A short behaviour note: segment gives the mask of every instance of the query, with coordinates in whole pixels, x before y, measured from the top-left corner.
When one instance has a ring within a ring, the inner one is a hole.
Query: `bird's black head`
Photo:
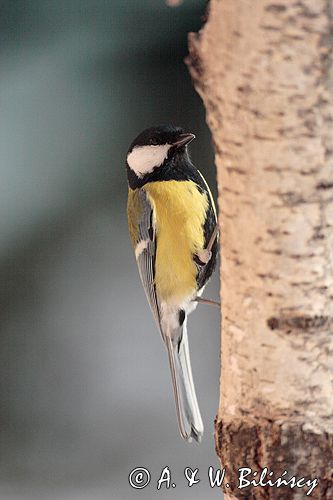
[[[195,138],[194,134],[184,132],[182,128],[171,125],[159,125],[161,126],[152,127],[145,130],[136,137],[130,146],[127,155],[127,168],[129,183],[134,185],[137,178],[137,185],[145,183],[143,180],[148,180],[152,173],[167,163],[172,162],[173,157],[181,155],[187,155],[186,150],[187,145]]]

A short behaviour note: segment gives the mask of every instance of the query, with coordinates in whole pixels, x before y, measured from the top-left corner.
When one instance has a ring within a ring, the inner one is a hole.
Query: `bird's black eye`
[[[150,140],[150,144],[153,145],[158,145],[158,142],[156,138],[151,138]]]

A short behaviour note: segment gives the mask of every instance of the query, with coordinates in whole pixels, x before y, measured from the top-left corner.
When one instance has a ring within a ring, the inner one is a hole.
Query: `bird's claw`
[[[203,249],[197,253],[197,255],[199,259],[203,264],[207,264],[210,260],[212,256],[212,252],[211,251],[207,249]]]

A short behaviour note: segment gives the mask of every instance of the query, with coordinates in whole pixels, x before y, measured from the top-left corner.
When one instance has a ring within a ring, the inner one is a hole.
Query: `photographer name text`
[[[247,467],[240,467],[238,471],[236,488],[241,489],[251,487],[265,487],[274,488],[287,487],[291,489],[302,489],[307,496],[311,495],[313,491],[319,483],[317,478],[311,479],[307,479],[303,477],[292,476],[288,475],[287,469],[281,475],[277,476],[266,467],[259,471],[253,470]],[[152,475],[148,468],[142,467],[137,467],[132,470],[128,477],[130,486],[135,489],[143,489],[154,483],[157,490],[175,488],[176,486],[172,479],[172,474],[169,467],[165,466],[153,482]],[[226,482],[226,468],[220,469],[215,469],[211,465],[207,472],[207,478],[208,484],[211,488],[220,487],[223,485],[227,488],[233,486]],[[189,467],[185,467],[184,472],[184,476],[187,486],[191,488],[201,482],[198,468],[193,469]]]

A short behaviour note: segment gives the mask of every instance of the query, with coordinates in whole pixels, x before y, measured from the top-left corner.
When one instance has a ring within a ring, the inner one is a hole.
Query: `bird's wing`
[[[135,228],[130,229],[132,241],[134,247],[136,259],[141,279],[149,304],[158,327],[163,335],[160,326],[160,308],[158,298],[156,293],[155,278],[156,237],[154,210],[147,196],[146,192],[142,189],[138,189],[129,196],[128,209],[129,220],[134,221]]]

